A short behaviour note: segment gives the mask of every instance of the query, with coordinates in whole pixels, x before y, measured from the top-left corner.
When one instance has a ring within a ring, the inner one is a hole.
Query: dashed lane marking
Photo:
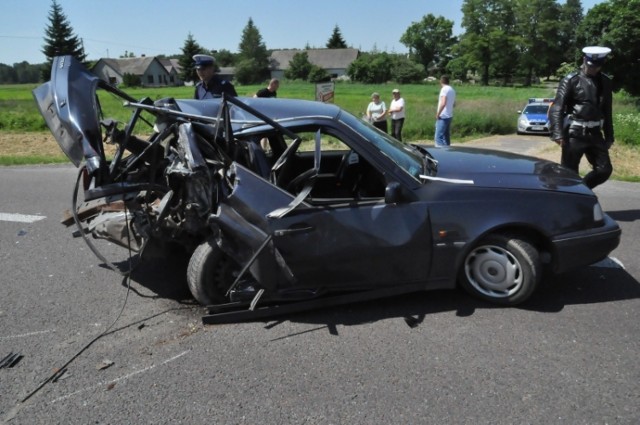
[[[0,221],[18,222],[25,223],[33,223],[42,220],[46,218],[46,216],[38,215],[31,215],[12,213],[0,213]]]

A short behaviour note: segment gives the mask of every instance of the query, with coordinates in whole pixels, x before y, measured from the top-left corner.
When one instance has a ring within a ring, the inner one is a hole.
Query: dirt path
[[[64,155],[58,146],[54,138],[50,132],[34,132],[24,133],[0,132],[0,156],[31,156],[38,155],[59,157]]]

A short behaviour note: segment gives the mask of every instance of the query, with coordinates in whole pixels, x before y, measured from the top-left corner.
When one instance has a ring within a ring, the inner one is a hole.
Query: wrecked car
[[[79,226],[76,234],[105,239],[137,251],[143,260],[148,247],[178,246],[191,257],[185,274],[193,297],[215,315],[274,310],[286,305],[304,309],[330,302],[348,302],[432,289],[461,287],[476,297],[501,305],[515,305],[527,301],[546,273],[560,273],[602,260],[618,245],[621,231],[617,223],[604,213],[594,193],[583,184],[580,176],[554,162],[497,151],[460,147],[437,148],[400,142],[335,105],[292,99],[226,98],[207,100],[135,99],[89,72],[74,58],[67,56],[54,59],[50,81],[33,91],[39,109],[63,151],[80,170],[76,191],[83,196],[64,223]],[[124,125],[103,116],[97,90],[120,97],[132,114]],[[105,142],[116,147],[114,154],[105,154]]]

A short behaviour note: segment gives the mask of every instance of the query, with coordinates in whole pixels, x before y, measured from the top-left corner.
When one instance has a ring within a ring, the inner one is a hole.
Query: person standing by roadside
[[[273,77],[269,82],[267,87],[259,90],[254,94],[253,98],[277,98],[277,91],[279,87],[279,80]],[[260,145],[265,152],[270,149],[268,138],[262,138],[260,141]]]
[[[385,132],[385,134],[388,130],[386,115],[387,115],[387,111],[385,102],[380,100],[380,96],[378,92],[374,92],[371,97],[372,100],[369,104],[367,108],[366,115],[370,122],[377,128]]]
[[[443,75],[440,79],[441,88],[438,99],[438,104],[436,112],[435,137],[435,147],[446,146],[450,146],[451,142],[450,134],[451,132],[451,124],[453,116],[453,109],[455,102],[456,94],[454,89],[449,84],[449,76]]]
[[[216,73],[215,62],[213,56],[202,54],[193,55],[194,65],[198,76],[200,80],[195,87],[194,99],[210,99],[222,96],[223,93],[229,96],[238,96],[232,83],[219,77]]]
[[[584,176],[583,181],[591,189],[604,182],[611,176],[613,169],[608,150],[614,142],[614,135],[612,119],[612,83],[610,78],[600,71],[611,49],[606,47],[590,46],[583,49],[583,63],[579,70],[568,75],[559,84],[554,101],[549,113],[551,138],[562,147],[561,164],[577,172],[582,155],[586,157],[592,168],[590,172]]]
[[[392,92],[393,99],[390,104],[388,112],[391,117],[391,135],[398,140],[402,142],[402,130],[405,118],[405,102],[400,93],[399,89],[393,89]]]
[[[257,91],[254,97],[261,98],[277,98],[277,91],[279,87],[279,80],[273,77],[268,84],[268,86]]]

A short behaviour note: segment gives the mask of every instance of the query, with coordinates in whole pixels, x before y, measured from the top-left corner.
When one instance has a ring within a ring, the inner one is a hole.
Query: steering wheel
[[[317,176],[317,169],[311,168],[302,173],[289,182],[287,186],[287,191],[293,193],[299,193],[302,189],[307,181]]]
[[[284,183],[284,178],[287,174],[286,171],[293,165],[291,164],[293,156],[299,147],[302,141],[302,139],[298,137],[289,145],[278,159],[271,169],[270,175],[270,179],[271,183],[279,187]]]

